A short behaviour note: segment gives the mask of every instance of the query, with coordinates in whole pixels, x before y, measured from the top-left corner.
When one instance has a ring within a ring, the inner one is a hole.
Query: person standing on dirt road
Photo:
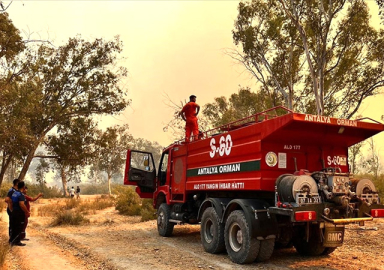
[[[179,114],[186,123],[186,128],[185,126],[186,133],[185,138],[185,142],[189,142],[190,140],[191,132],[193,135],[193,140],[197,140],[199,132],[198,127],[197,116],[199,112],[200,108],[200,107],[196,102],[196,96],[192,94],[189,98],[190,100],[183,108],[181,112]]]
[[[13,181],[13,185],[9,190],[5,199],[5,201],[7,204],[7,213],[9,217],[9,238],[11,235],[11,227],[12,229],[11,222],[11,216],[13,208],[12,207],[12,198],[11,200],[12,195],[16,190],[17,192],[17,186],[20,181],[18,180],[20,179],[14,179]]]
[[[77,186],[76,191],[76,199],[79,199],[80,197],[80,188],[81,187]]]
[[[25,187],[25,183],[22,181],[18,183],[18,190],[13,193],[11,198],[12,200],[12,208],[13,208],[11,217],[12,221],[11,236],[9,240],[9,242],[13,247],[13,245],[20,246],[25,246],[25,244],[20,242],[21,238],[21,234],[25,220],[26,215],[29,218],[30,214],[25,205],[25,198],[22,192],[24,192]]]
[[[28,211],[30,212],[30,202],[36,201],[38,199],[44,195],[41,193],[40,193],[34,198],[31,197],[27,195],[28,188],[25,186],[23,194],[25,197],[25,204]],[[30,239],[26,238],[26,228],[28,224],[28,221],[29,217],[27,216],[25,216],[25,219],[23,227],[21,234],[21,240],[29,241],[28,240]]]

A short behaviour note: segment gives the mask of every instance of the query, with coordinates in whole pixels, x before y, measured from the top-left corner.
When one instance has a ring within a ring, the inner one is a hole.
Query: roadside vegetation
[[[141,216],[141,221],[146,221],[155,219],[156,215],[156,212],[152,205],[152,199],[141,199],[132,187],[118,185],[113,186],[113,195],[100,195],[93,199],[86,199],[82,198],[78,199],[72,199],[70,198],[58,201],[52,200],[52,204],[40,206],[37,211],[37,215],[43,217],[53,217],[51,224],[51,226],[69,225],[80,225],[87,224],[91,221],[86,216],[95,214],[98,211],[114,206],[115,208],[120,214],[130,216]]]

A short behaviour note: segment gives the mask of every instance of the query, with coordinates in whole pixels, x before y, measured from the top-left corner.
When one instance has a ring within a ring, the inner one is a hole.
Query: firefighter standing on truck
[[[192,94],[189,98],[190,100],[183,108],[181,112],[179,114],[186,123],[185,131],[186,130],[185,142],[189,142],[190,140],[191,132],[193,135],[194,140],[198,139],[199,130],[198,129],[197,116],[199,112],[200,108],[200,107],[196,102],[196,96]]]

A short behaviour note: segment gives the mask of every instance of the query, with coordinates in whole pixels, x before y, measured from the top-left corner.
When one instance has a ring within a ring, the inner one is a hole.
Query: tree
[[[363,164],[363,166],[367,171],[367,173],[373,174],[373,178],[377,181],[381,168],[381,166],[379,154],[374,141],[372,137],[368,139],[369,151],[369,155],[365,160]]]
[[[120,112],[128,105],[129,101],[125,99],[125,93],[119,86],[119,82],[126,74],[126,69],[116,67],[117,54],[121,52],[122,45],[118,37],[108,42],[98,38],[92,42],[85,41],[79,37],[69,39],[68,43],[55,49],[43,45],[39,46],[35,55],[30,55],[32,64],[29,75],[29,81],[34,82],[33,88],[36,92],[36,100],[33,104],[34,108],[28,116],[31,142],[25,157],[25,161],[19,177],[23,179],[34,156],[36,149],[45,139],[49,131],[71,118],[82,117],[89,117],[96,114],[114,114]]]
[[[238,8],[239,12],[233,32],[233,38],[236,45],[241,45],[242,52],[232,52],[232,57],[240,61],[255,77],[265,91],[278,93],[283,97],[285,105],[299,111],[323,115],[351,118],[358,110],[363,100],[368,97],[377,94],[384,83],[384,58],[382,52],[384,48],[384,30],[376,30],[369,24],[370,16],[366,2],[362,0],[351,1],[341,0],[322,1],[258,0],[247,2],[241,2]]]
[[[209,103],[204,106],[203,113],[213,127],[217,127],[249,116],[265,110],[271,107],[275,106],[280,105],[278,101],[275,96],[271,98],[262,91],[256,93],[251,91],[249,87],[245,88],[240,88],[238,92],[231,95],[228,101],[224,96],[215,98],[213,103]]]
[[[0,159],[1,163],[0,174],[0,186],[4,178],[7,169],[11,164],[15,159],[20,160],[23,151],[22,147],[25,141],[23,121],[25,119],[19,117],[19,112],[23,111],[27,109],[16,102],[21,97],[17,92],[18,88],[17,79],[25,70],[16,68],[23,65],[14,65],[18,55],[22,53],[26,48],[24,43],[21,38],[20,31],[14,26],[7,13],[1,11],[0,16],[0,76]]]
[[[128,125],[121,126],[115,126],[107,128],[106,131],[98,131],[98,136],[96,144],[96,154],[93,160],[93,171],[101,171],[107,173],[109,195],[111,193],[111,186],[110,186],[113,175],[120,173],[124,169],[123,166],[125,164],[126,156],[126,152],[130,145],[132,141],[132,136],[128,132]]]
[[[137,139],[133,139],[130,148],[133,149],[141,151],[148,152],[152,153],[153,155],[155,166],[159,165],[162,153],[164,147],[162,146],[157,142],[156,141],[152,142],[148,140],[141,138],[135,138]],[[138,165],[142,161],[136,161]]]
[[[86,166],[89,165],[96,154],[96,139],[97,126],[91,118],[78,117],[76,118],[71,118],[59,125],[56,134],[48,136],[46,144],[50,156],[39,156],[42,158],[53,158],[55,161],[55,166],[59,171],[61,179],[64,195],[67,195],[67,184],[69,181],[80,182],[81,180],[80,176]]]
[[[39,163],[36,168],[36,181],[41,185],[45,185],[46,181],[45,180],[45,176],[50,170],[50,166],[48,162],[44,159],[40,159],[39,162]]]
[[[359,173],[360,169],[358,165],[359,161],[362,157],[361,150],[365,143],[365,141],[358,143],[348,148],[349,153],[348,158],[349,156],[349,160],[348,162],[350,166],[350,171],[352,174],[356,174]]]

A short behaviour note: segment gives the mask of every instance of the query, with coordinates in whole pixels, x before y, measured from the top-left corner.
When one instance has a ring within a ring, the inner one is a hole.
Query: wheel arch
[[[223,213],[222,218],[222,222],[225,222],[228,217],[230,213],[236,210],[242,210],[249,225],[253,236],[258,238],[265,239],[276,238],[278,230],[278,226],[277,221],[275,215],[268,212],[269,205],[266,201],[255,199],[234,199],[229,202]]]
[[[162,203],[167,203],[168,205],[167,197],[166,199],[166,194],[162,192],[159,192],[156,197],[156,201],[155,199],[153,205],[155,209],[158,209]]]
[[[222,198],[208,198],[204,200],[199,209],[198,214],[198,220],[201,221],[201,218],[205,210],[210,207],[213,207],[218,215],[221,222],[223,221],[222,216],[223,218],[224,211],[226,207],[226,206],[230,201],[230,199]]]

